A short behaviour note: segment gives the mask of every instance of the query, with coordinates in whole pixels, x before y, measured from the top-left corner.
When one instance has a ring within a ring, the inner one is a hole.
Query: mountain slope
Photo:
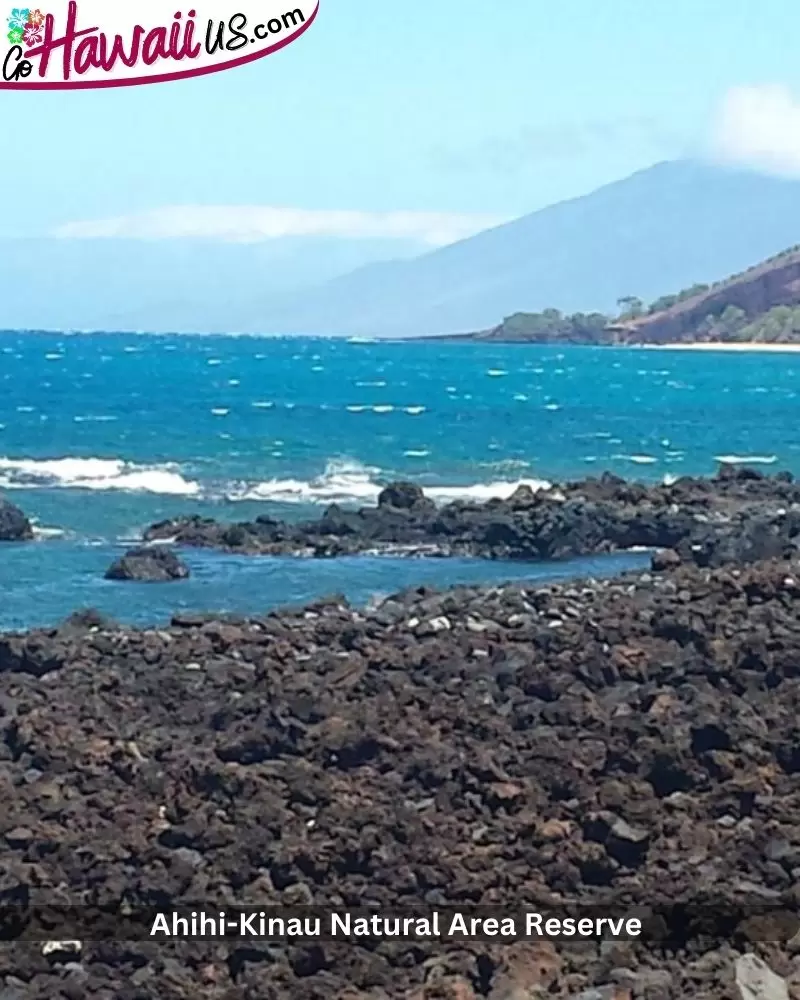
[[[255,243],[233,243],[196,239],[135,240],[131,239],[60,239],[48,238],[0,238],[0,329],[73,329],[172,332],[238,332],[253,328],[254,305],[313,283],[318,283],[351,271],[371,260],[419,254],[424,247],[419,241],[351,239],[328,237],[290,237]]]
[[[757,340],[765,342],[797,342],[800,316],[800,248],[795,247],[694,295],[688,296],[666,308],[652,310],[645,316],[612,322],[607,329],[613,340],[636,343],[665,343]]]
[[[688,161],[660,164],[580,198],[559,204],[415,259],[369,266],[273,304],[254,305],[247,327],[279,333],[334,333],[368,335],[422,335],[460,332],[489,327],[511,312],[556,307],[565,311],[615,311],[617,298],[632,294],[648,300],[699,281],[711,283],[775,253],[800,240],[800,183]]]

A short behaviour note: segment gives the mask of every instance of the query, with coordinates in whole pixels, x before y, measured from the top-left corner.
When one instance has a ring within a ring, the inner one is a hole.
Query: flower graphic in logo
[[[30,10],[27,8],[13,8],[11,14],[8,20],[9,28],[13,31],[18,30],[23,32],[30,18]]]
[[[26,8],[14,8],[11,12],[11,16],[7,19],[9,27],[7,37],[10,44],[15,45],[24,45],[31,47],[42,43],[44,39],[43,26],[46,20],[47,14],[37,8],[33,10]]]
[[[25,29],[23,35],[25,44],[30,47],[39,44],[43,41],[43,33],[41,27],[28,24]]]

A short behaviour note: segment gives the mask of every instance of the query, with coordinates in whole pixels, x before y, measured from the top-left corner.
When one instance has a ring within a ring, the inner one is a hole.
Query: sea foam
[[[375,503],[388,480],[399,477],[388,475],[378,468],[366,466],[354,460],[333,460],[328,462],[323,474],[310,480],[292,479],[273,479],[255,484],[242,484],[228,494],[228,499],[239,501],[248,500],[259,500],[286,503]],[[423,485],[425,495],[440,504],[456,500],[486,500],[494,498],[507,498],[522,484],[536,490],[548,488],[551,484],[543,480],[526,478],[512,481],[504,480],[462,485]]]
[[[199,484],[183,477],[175,465],[140,465],[119,459],[65,457],[56,459],[14,459],[2,457],[0,461],[0,485],[6,489],[57,488],[83,489],[97,491],[114,490],[183,496],[197,496],[201,491]]]

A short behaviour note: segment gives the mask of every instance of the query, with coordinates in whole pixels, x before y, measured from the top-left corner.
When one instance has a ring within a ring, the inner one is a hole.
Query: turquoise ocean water
[[[37,521],[37,543],[0,548],[0,629],[52,623],[79,606],[94,605],[127,621],[162,622],[175,608],[253,612],[342,590],[357,601],[414,585],[607,572],[643,561],[642,554],[554,567],[507,566],[479,561],[429,561],[364,558],[327,562],[236,558],[208,553],[188,553],[194,576],[185,583],[158,586],[110,584],[101,578],[107,565],[149,522],[193,511],[237,520],[263,513],[295,518],[312,516],[329,503],[371,504],[384,483],[399,476],[420,483],[435,499],[486,498],[511,492],[518,483],[581,477],[607,470],[652,481],[675,475],[713,473],[721,460],[800,471],[800,355],[699,353],[632,349],[563,348],[484,344],[386,343],[220,337],[0,333],[0,488]]]

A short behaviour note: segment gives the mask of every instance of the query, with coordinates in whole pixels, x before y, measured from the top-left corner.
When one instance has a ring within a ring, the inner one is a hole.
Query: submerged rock
[[[132,549],[114,563],[105,574],[105,579],[118,581],[163,582],[187,579],[190,575],[188,567],[169,549],[163,546],[152,546]]]
[[[21,509],[0,495],[0,542],[5,541],[15,542],[31,540],[34,536],[33,529],[30,521]]]

